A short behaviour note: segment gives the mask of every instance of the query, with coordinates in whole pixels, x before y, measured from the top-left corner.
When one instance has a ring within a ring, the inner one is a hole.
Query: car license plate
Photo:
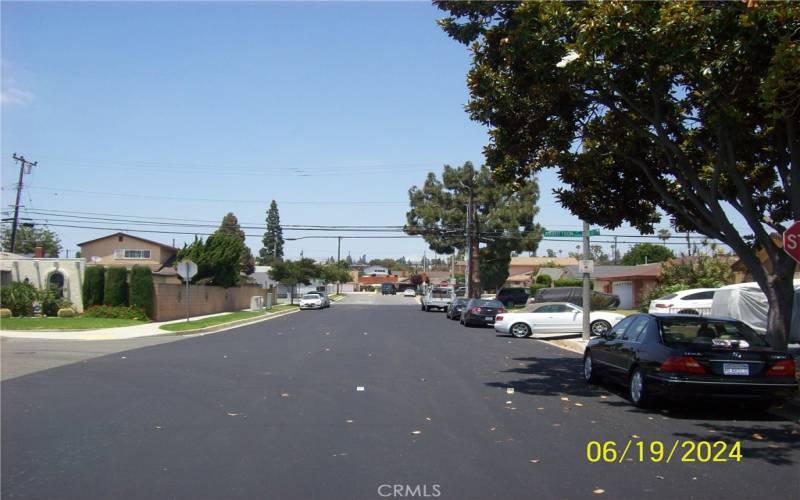
[[[745,376],[749,375],[749,365],[745,364],[737,363],[723,363],[723,371],[724,375]]]
[[[492,316],[487,316],[484,318],[488,321],[494,321],[494,317]]]

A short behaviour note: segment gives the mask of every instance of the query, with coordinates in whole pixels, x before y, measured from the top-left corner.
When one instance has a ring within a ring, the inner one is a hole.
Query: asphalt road
[[[717,406],[649,412],[635,409],[613,389],[588,387],[581,381],[579,356],[541,342],[498,336],[490,329],[465,328],[437,313],[425,313],[404,297],[357,297],[322,311],[306,311],[222,333],[178,340],[156,339],[115,343],[3,341],[2,400],[2,492],[4,498],[147,499],[184,498],[300,499],[432,498],[472,499],[561,498],[799,498],[800,492],[800,425],[780,417]],[[624,445],[628,440],[663,441],[668,448],[677,440],[742,441],[742,461],[654,463],[624,460],[620,463],[588,463],[587,442],[612,440]]]

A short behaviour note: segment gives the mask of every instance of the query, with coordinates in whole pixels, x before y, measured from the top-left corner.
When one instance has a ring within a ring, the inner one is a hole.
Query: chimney
[[[44,248],[41,246],[36,246],[34,249],[34,257],[37,258],[43,258],[44,256]]]

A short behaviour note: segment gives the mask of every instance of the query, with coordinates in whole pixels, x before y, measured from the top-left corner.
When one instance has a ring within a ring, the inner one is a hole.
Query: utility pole
[[[468,199],[467,210],[466,245],[467,249],[466,264],[466,298],[480,298],[480,293],[478,280],[475,277],[478,270],[478,253],[479,243],[475,228],[475,213],[476,209],[474,199],[474,172],[470,171],[469,185],[467,186],[469,195]]]
[[[18,156],[15,152],[12,158],[20,164],[19,180],[17,186],[16,200],[14,208],[14,217],[12,225],[10,248],[10,253],[15,253],[16,249],[16,235],[17,231],[21,194],[23,186],[23,175],[26,170],[29,174],[32,166],[36,166],[39,162],[31,162],[25,159],[24,156]]]
[[[590,322],[591,300],[590,278],[590,274],[584,271],[583,276],[582,303],[583,305],[582,326],[582,340],[589,340],[590,336]],[[583,224],[583,259],[587,261],[591,260],[589,230],[589,223],[584,221]]]
[[[342,237],[340,236],[338,237],[337,252],[337,268],[338,266],[339,261],[340,263],[341,257],[340,259],[341,253],[341,243]],[[340,285],[338,281],[337,280],[336,293],[339,294],[340,292]]]
[[[617,241],[617,237],[615,234],[613,237],[614,242],[613,245],[613,259],[614,265],[617,265],[617,261],[618,257],[617,258],[618,250]]]

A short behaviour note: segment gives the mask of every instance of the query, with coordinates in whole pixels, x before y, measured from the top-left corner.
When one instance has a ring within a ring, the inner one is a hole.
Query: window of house
[[[151,250],[147,249],[114,249],[114,259],[124,259],[145,260],[151,258]]]

